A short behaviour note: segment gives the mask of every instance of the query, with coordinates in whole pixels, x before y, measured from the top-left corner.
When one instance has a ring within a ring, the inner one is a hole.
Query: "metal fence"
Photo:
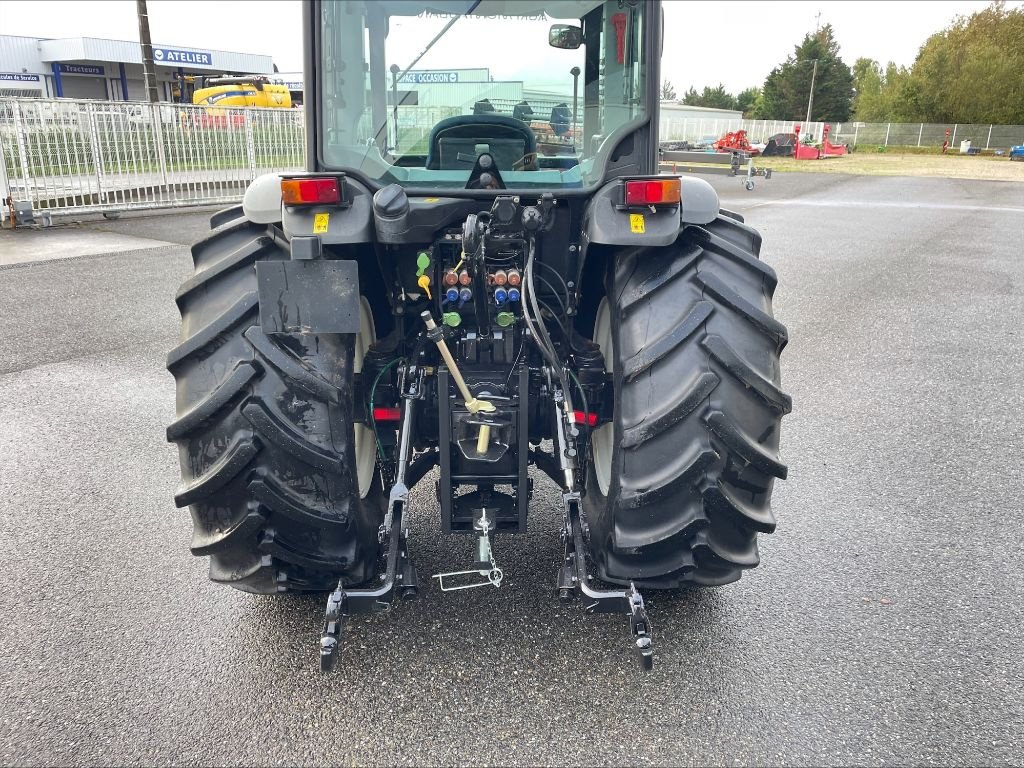
[[[0,197],[33,204],[33,209],[54,213],[101,212],[238,202],[249,182],[262,173],[302,170],[305,152],[303,111],[295,109],[253,109],[85,100],[0,99]],[[954,152],[965,139],[979,149],[1000,150],[1024,143],[1024,126],[915,124],[850,122],[831,125],[830,140],[835,143],[893,147],[941,147],[948,131]],[[752,141],[765,141],[774,134],[792,132],[795,122],[680,118],[663,109],[661,120],[661,140],[695,143],[744,128]],[[461,111],[456,108],[425,107],[408,110],[399,124],[404,152],[425,144],[427,132],[438,120]],[[558,103],[532,105],[535,113],[527,118],[540,133]],[[801,136],[820,141],[824,123],[802,124]],[[498,114],[513,114],[517,102],[493,103]]]
[[[1024,143],[1024,125],[890,123],[844,122],[830,124],[829,140],[836,144],[843,144],[892,147],[941,147],[949,130],[950,147],[956,150],[962,140],[972,141],[972,147],[988,150],[1003,150]],[[816,141],[822,140],[824,122],[742,120],[736,119],[689,119],[673,117],[668,109],[662,112],[659,138],[663,141],[686,141],[695,144],[708,139],[717,139],[728,131],[745,130],[751,142],[767,141],[772,135],[779,133],[792,133],[796,125],[801,125],[801,136]]]
[[[64,100],[16,99],[0,101],[0,183],[14,202],[31,202],[34,209],[59,213],[89,211],[102,212],[236,202],[247,186],[256,176],[269,172],[301,170],[304,166],[304,131],[302,110],[193,107],[186,105]]]

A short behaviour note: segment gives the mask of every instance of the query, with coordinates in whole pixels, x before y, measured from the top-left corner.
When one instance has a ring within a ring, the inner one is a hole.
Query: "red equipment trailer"
[[[826,124],[823,131],[823,138],[821,154],[824,157],[832,157],[841,156],[849,154],[849,148],[845,145],[834,145],[829,142],[830,125]]]
[[[801,143],[800,138],[801,126],[798,124],[794,126],[794,132],[796,135],[796,141],[794,147],[794,157],[799,160],[820,159],[822,153],[817,148]]]

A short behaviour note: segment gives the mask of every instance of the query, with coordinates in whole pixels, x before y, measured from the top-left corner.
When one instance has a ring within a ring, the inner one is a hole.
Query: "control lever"
[[[495,412],[495,406],[490,401],[478,399],[473,396],[460,372],[444,338],[443,330],[437,326],[430,312],[426,310],[420,314],[426,326],[428,339],[434,342],[449,369],[450,374],[455,382],[464,400],[467,409],[471,414]],[[483,456],[487,454],[490,438],[491,427],[487,424],[480,424],[476,446],[478,455]]]

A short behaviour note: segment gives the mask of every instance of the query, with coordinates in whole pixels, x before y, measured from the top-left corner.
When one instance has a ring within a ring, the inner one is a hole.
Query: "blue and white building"
[[[87,98],[109,100],[146,100],[140,44],[136,41],[111,40],[87,37],[53,39],[0,35],[0,96]],[[159,92],[162,99],[171,101],[177,84],[189,75],[244,74],[273,74],[274,65],[271,56],[265,55],[196,48],[178,44],[167,44],[154,42],[154,56]]]

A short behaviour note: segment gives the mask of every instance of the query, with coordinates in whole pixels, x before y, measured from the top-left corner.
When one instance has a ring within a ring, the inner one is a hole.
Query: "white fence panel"
[[[1024,125],[1001,125],[868,123],[850,121],[830,124],[830,141],[835,144],[859,144],[868,146],[941,148],[948,129],[950,133],[950,146],[963,139],[971,139],[975,147],[996,151],[1024,143]],[[679,118],[662,111],[659,139],[663,142],[687,142],[694,144],[718,138],[730,131],[745,130],[749,141],[753,143],[765,142],[776,133],[793,133],[795,126],[800,126],[801,139],[821,143],[825,122],[748,120],[742,119],[721,120]]]
[[[305,143],[303,115],[299,109],[209,108],[189,105],[73,100],[11,99],[0,101],[0,142],[7,187],[14,201],[31,201],[34,209],[60,213],[91,211],[100,212],[238,202],[249,182],[262,173],[296,171],[304,168]]]
[[[262,173],[298,171],[305,167],[304,113],[296,109],[257,109],[63,99],[52,100],[0,98],[0,197],[31,203],[34,209],[53,213],[100,212],[238,202],[249,182]],[[957,152],[959,140],[970,139],[975,147],[998,152],[1024,142],[1024,126],[913,124],[846,122],[831,125],[830,141],[837,144],[940,148],[949,130],[950,148]],[[800,124],[802,139],[815,143],[822,141],[824,124],[819,122],[681,118],[663,110],[660,128],[661,141],[710,142],[730,131],[745,130],[751,143],[765,142],[774,134],[791,132]],[[404,116],[402,148],[422,145],[433,124],[454,112],[446,108],[413,108]],[[540,131],[552,105],[539,104],[532,125]],[[512,111],[513,102],[498,107]]]

